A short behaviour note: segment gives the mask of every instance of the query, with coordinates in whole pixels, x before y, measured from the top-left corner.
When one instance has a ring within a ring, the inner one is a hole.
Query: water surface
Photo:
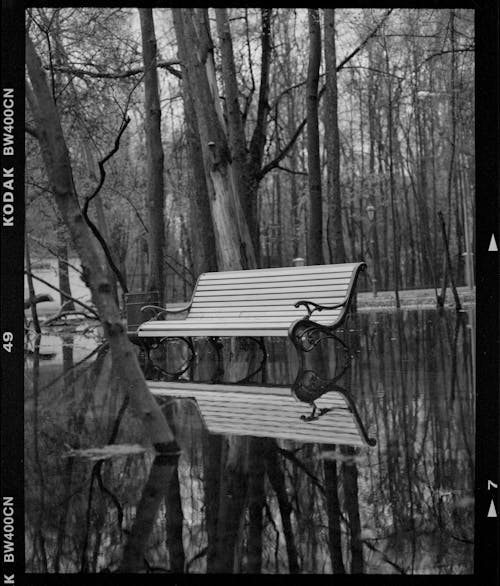
[[[40,344],[27,340],[25,359],[25,447],[26,563],[28,572],[113,572],[130,566],[150,572],[337,573],[473,573],[474,461],[473,314],[429,311],[360,313],[350,319],[345,331],[353,356],[350,366],[336,382],[352,396],[365,429],[377,442],[374,447],[305,443],[294,440],[209,433],[195,401],[188,399],[168,399],[163,406],[182,451],[177,463],[163,463],[154,458],[145,430],[131,412],[113,370],[109,354],[96,336],[43,336]],[[268,359],[264,370],[251,377],[253,384],[292,385],[299,368],[296,353],[288,339],[267,339]],[[237,381],[258,367],[260,352],[255,345],[234,340],[225,342],[223,382]],[[338,375],[341,361],[336,345],[326,342],[311,352],[305,365],[326,379]],[[198,341],[196,363],[183,377],[209,381],[215,370],[215,353],[209,343]],[[174,341],[169,352],[169,365],[182,362],[183,345]],[[84,451],[111,445],[119,446],[114,450]],[[279,420],[279,411],[269,412]]]

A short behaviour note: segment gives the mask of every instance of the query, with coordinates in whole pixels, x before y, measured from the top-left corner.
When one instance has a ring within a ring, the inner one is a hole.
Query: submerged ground
[[[148,571],[302,573],[358,572],[373,573],[469,573],[473,572],[474,488],[474,311],[403,310],[399,312],[371,310],[352,317],[344,330],[354,356],[349,368],[336,383],[352,395],[368,433],[377,439],[376,446],[362,448],[207,433],[195,401],[183,399],[171,400],[164,408],[182,449],[178,465],[164,485],[152,533],[141,534],[134,525],[138,503],[158,474],[145,434],[129,409],[114,375],[110,357],[95,335],[43,336],[39,343],[27,339],[25,365],[25,437],[26,547],[27,572],[91,572],[116,571],[123,562],[124,548],[132,536],[144,549],[145,567]],[[268,358],[265,370],[252,377],[254,383],[292,385],[299,365],[289,340],[272,339],[267,342]],[[224,381],[238,380],[254,369],[258,356],[251,344],[226,343]],[[337,349],[326,343],[309,355],[307,364],[325,378],[334,375]],[[198,341],[196,365],[185,374],[193,380],[208,380],[213,372],[215,355],[208,344]],[[174,342],[169,356],[172,362],[182,360],[182,346]],[[116,445],[94,453],[85,449]]]

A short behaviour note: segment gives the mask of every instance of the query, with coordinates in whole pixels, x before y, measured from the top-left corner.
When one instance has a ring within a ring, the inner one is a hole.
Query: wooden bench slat
[[[257,294],[263,295],[269,293],[289,294],[286,296],[297,299],[301,299],[305,293],[316,295],[335,295],[340,296],[345,295],[348,290],[348,283],[326,283],[316,285],[304,284],[301,286],[290,286],[290,283],[282,283],[271,286],[268,284],[260,284],[254,287],[240,285],[236,287],[222,285],[218,288],[206,286],[206,284],[196,289],[196,297],[200,296],[215,295],[213,294],[225,296],[229,291],[234,295],[244,295],[248,297],[252,297]]]
[[[211,318],[216,319],[246,319],[253,320],[258,319],[275,321],[277,322],[286,321],[289,325],[295,321],[305,316],[304,311],[300,312],[289,313],[281,312],[278,314],[268,311],[251,312],[246,310],[228,311],[224,312],[218,311],[210,311],[210,309],[203,309],[192,313],[189,320],[207,320]],[[330,313],[322,312],[322,319],[330,323],[335,320],[338,313],[328,312]]]
[[[308,313],[303,305],[296,308],[292,306],[285,307],[281,306],[274,306],[265,304],[261,305],[256,305],[234,304],[226,307],[219,304],[198,304],[191,308],[190,314],[213,312],[222,314],[233,313],[240,315],[247,312],[250,318],[260,313],[263,315],[288,315],[293,317],[305,315]],[[340,312],[340,308],[331,310],[324,310],[318,313],[333,315],[332,314]]]
[[[283,292],[270,292],[266,293],[253,293],[250,299],[253,301],[260,301],[264,306],[267,301],[281,301],[281,304],[285,306],[293,306],[298,301],[302,299],[315,300],[316,298],[311,295],[307,296],[298,296],[294,294]],[[241,296],[232,293],[229,291],[215,295],[209,292],[197,294],[197,300],[214,303],[215,302],[223,304],[227,302],[232,302],[245,303],[245,300],[249,297]],[[345,296],[340,296],[336,297],[332,295],[330,296],[322,295],[322,297],[329,299],[331,304],[339,304],[344,300]]]
[[[139,331],[139,337],[152,337],[159,338],[167,336],[174,337],[191,337],[193,338],[211,336],[212,337],[243,337],[247,336],[266,337],[286,337],[289,331],[282,328],[256,327],[252,330],[245,328],[238,329],[237,327],[219,327],[214,326],[192,331],[192,332],[187,331],[181,327],[157,329],[157,330],[148,329],[141,327]]]
[[[291,280],[277,277],[273,280],[260,278],[257,283],[255,280],[250,280],[240,283],[234,283],[230,280],[221,282],[217,281],[203,279],[198,283],[197,292],[208,290],[219,290],[226,285],[233,290],[254,291],[260,289],[264,289],[271,288],[272,290],[289,287],[293,284],[292,291],[306,289],[313,291],[317,289],[323,289],[327,290],[332,289],[347,289],[350,282],[350,274],[346,274],[346,276],[341,278],[333,278],[327,274],[322,280],[313,279],[311,276],[298,280]]]
[[[285,276],[292,276],[303,273],[311,274],[322,273],[330,273],[351,272],[361,263],[340,263],[342,264],[318,265],[309,265],[298,267],[282,267],[262,269],[254,269],[242,271],[240,270],[230,271],[212,272],[204,273],[204,277],[208,279],[213,279],[240,278],[243,276],[247,278],[277,274]]]
[[[224,301],[225,306],[238,307],[268,307],[275,307],[295,309],[294,304],[300,298],[293,298],[295,299],[290,299],[288,303],[284,303],[283,300],[277,299],[270,299],[266,301],[250,299],[247,300],[243,299],[228,300]],[[314,301],[319,304],[326,305],[334,305],[343,301],[345,297],[340,297],[336,298],[330,295],[331,296],[321,295],[323,296],[314,297]],[[193,303],[192,308],[199,307],[212,307],[216,304],[212,301],[204,299],[203,301],[196,299]],[[302,311],[306,311],[304,307],[302,307]]]
[[[340,273],[334,274],[326,272],[325,273],[313,274],[304,273],[291,276],[289,275],[271,275],[267,277],[262,276],[250,278],[241,277],[213,279],[207,279],[204,274],[200,279],[198,285],[217,287],[227,285],[231,287],[239,285],[244,285],[257,286],[260,284],[278,284],[284,282],[300,285],[314,280],[320,284],[325,282],[329,282],[333,283],[348,280],[352,274],[352,270]]]
[[[139,335],[146,337],[161,337],[168,334],[171,336],[189,336],[193,337],[210,335],[223,337],[230,336],[272,336],[283,337],[288,335],[289,326],[294,320],[287,322],[274,322],[270,323],[269,320],[259,320],[245,321],[237,320],[224,323],[220,323],[220,320],[178,320],[156,321],[146,322],[139,327]],[[332,322],[328,317],[323,316],[314,320],[318,323],[327,325]]]
[[[223,337],[240,336],[272,336],[283,337],[288,335],[289,324],[267,324],[264,322],[235,323],[234,325],[228,324],[221,324],[217,322],[202,322],[201,320],[195,323],[189,323],[185,325],[181,322],[172,320],[163,322],[148,322],[140,326],[139,335],[153,337],[161,337],[168,334],[171,336],[179,336],[202,337],[207,335]],[[318,319],[318,323],[322,322]]]
[[[167,327],[175,322],[177,326],[181,325],[187,328],[197,327],[198,323],[202,327],[211,326],[218,323],[243,327],[248,325],[250,328],[252,324],[259,325],[266,325],[279,327],[283,327],[290,324],[294,321],[301,318],[304,314],[299,314],[295,316],[277,316],[271,320],[265,316],[250,316],[241,315],[242,311],[238,317],[221,315],[217,316],[199,317],[191,316],[185,320],[173,320],[150,322],[146,323],[161,323]],[[318,315],[318,319],[328,321],[328,316],[324,315]]]
[[[263,302],[248,302],[241,300],[226,305],[221,303],[213,302],[198,302],[192,306],[189,312],[190,316],[193,312],[212,311],[223,313],[230,312],[238,313],[243,311],[254,314],[259,312],[277,314],[295,315],[308,314],[305,306],[294,307],[296,302],[288,304],[284,304],[277,300],[269,303]],[[340,299],[338,303],[332,302],[332,306],[335,305],[341,306],[336,309],[325,309],[318,313],[333,312],[341,312],[343,299]],[[173,315],[182,315],[180,314],[170,314]]]

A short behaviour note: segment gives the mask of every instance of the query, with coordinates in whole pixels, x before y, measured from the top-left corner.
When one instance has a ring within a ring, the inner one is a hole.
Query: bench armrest
[[[171,313],[173,314],[182,313],[188,310],[191,306],[192,302],[191,301],[179,307],[172,309],[157,306],[153,305],[148,305],[141,307],[141,312],[145,312],[149,311],[153,313],[152,314],[151,320],[160,320],[164,315],[165,319],[167,314]]]
[[[308,319],[312,314],[312,313],[316,311],[331,310],[340,308],[345,305],[346,301],[343,301],[342,303],[332,306],[324,306],[311,301],[305,300],[300,300],[293,305],[297,308],[301,306],[305,306],[308,313]]]

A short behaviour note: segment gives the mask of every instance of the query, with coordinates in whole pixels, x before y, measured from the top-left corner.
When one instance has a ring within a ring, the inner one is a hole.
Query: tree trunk
[[[237,544],[241,520],[243,515],[248,485],[248,438],[243,438],[236,436],[231,436],[225,440],[226,444],[222,451],[222,459],[224,463],[221,474],[218,509],[217,532],[217,554],[214,568],[216,573],[232,573],[235,561],[235,551]]]
[[[230,150],[232,162],[233,181],[245,211],[251,213],[247,217],[249,225],[255,226],[256,218],[252,216],[251,199],[248,192],[248,181],[247,152],[244,128],[239,104],[238,91],[232,41],[228,16],[226,8],[215,8],[217,28],[220,43],[221,67],[224,90],[224,97],[225,111],[227,118],[227,129],[228,145]],[[253,241],[254,249],[257,249],[255,240]]]
[[[357,467],[353,457],[355,453],[354,449],[350,446],[342,446],[341,453],[348,457],[342,464],[342,470],[345,504],[349,519],[351,559],[351,566],[350,570],[351,574],[363,573],[364,568],[363,551],[363,545],[361,537],[361,526],[359,510],[358,483],[358,476]]]
[[[191,84],[185,66],[187,59],[184,39],[181,35],[178,39],[178,50],[183,69],[183,75],[182,82],[184,111],[186,126],[186,137],[188,156],[192,173],[192,188],[190,192],[190,225],[191,241],[193,245],[193,253],[194,273],[196,278],[204,272],[217,270],[216,245],[213,224],[210,211],[210,200],[212,196],[209,191],[212,187],[211,181],[207,181],[207,177],[205,171],[198,124],[193,96],[195,91]]]
[[[60,94],[63,90],[63,82],[59,68],[62,64],[69,65],[69,60],[61,40],[60,21],[60,13],[56,11],[52,22],[43,10],[40,14],[45,27],[50,30],[54,49],[54,63],[55,69],[53,73],[54,93]],[[71,296],[71,288],[69,279],[68,266],[64,261],[68,261],[68,248],[67,243],[59,233],[58,235],[58,271],[61,307],[66,302],[66,310],[74,310],[74,302],[62,292],[66,292]],[[96,165],[86,138],[81,138],[82,146],[85,157],[89,178],[97,184],[98,180],[96,169]],[[99,229],[106,242],[110,242],[101,201],[99,197],[95,201],[97,208]],[[110,281],[116,296],[116,278],[111,267],[108,267]],[[72,78],[68,84],[74,99],[78,103],[78,95]],[[80,119],[79,125],[83,131],[87,131]],[[65,224],[61,223],[61,228]],[[64,233],[64,238],[68,237]]]
[[[299,573],[299,568],[298,555],[291,518],[292,508],[286,488],[285,477],[280,460],[277,454],[278,447],[275,440],[268,439],[266,442],[265,456],[266,470],[270,483],[276,495],[279,506],[282,526],[287,550],[289,571],[292,574]]]
[[[41,333],[41,329],[38,317],[36,305],[36,299],[34,285],[32,276],[31,265],[31,259],[29,243],[28,238],[25,238],[25,259],[27,271],[28,271],[26,276],[28,285],[28,289],[30,304],[31,312],[33,321],[33,325],[36,333],[39,334]]]
[[[249,226],[257,258],[260,258],[260,234],[258,202],[258,193],[259,183],[262,178],[261,171],[266,140],[267,118],[269,111],[268,97],[269,93],[269,79],[271,48],[271,19],[272,9],[262,7],[261,12],[262,29],[261,44],[261,61],[259,93],[256,122],[250,143],[248,157],[248,187],[244,204],[246,213],[249,220]]]
[[[70,311],[74,311],[75,307],[73,300],[67,297],[63,292],[67,292],[71,296],[71,286],[69,277],[68,256],[68,249],[67,242],[58,236],[57,250],[58,258],[58,271],[60,295],[60,300],[61,306],[66,303],[65,308]]]
[[[325,482],[325,490],[327,505],[329,545],[333,574],[345,574],[345,569],[342,554],[341,523],[341,512],[338,491],[338,483],[337,464],[336,460],[330,461],[325,459],[323,463]],[[331,449],[335,449],[335,446],[327,446]]]
[[[145,572],[145,552],[148,541],[153,529],[165,492],[165,488],[170,486],[172,479],[177,473],[177,460],[173,461],[168,458],[157,456],[153,462],[139,502],[136,511],[136,515],[125,545],[121,564],[119,569],[120,573]],[[179,572],[178,567],[171,570]]]
[[[212,182],[213,191],[210,203],[215,234],[218,266],[222,270],[256,268],[255,256],[246,221],[241,206],[238,192],[234,184],[231,158],[224,127],[222,125],[219,100],[216,90],[215,77],[208,78],[207,69],[214,74],[213,60],[210,45],[205,48],[208,32],[204,30],[205,37],[199,36],[195,28],[193,9],[173,9],[173,16],[177,39],[185,42],[187,47],[199,47],[198,51],[187,51],[185,69],[189,82],[194,90],[194,102],[201,140],[205,172]]]
[[[163,487],[164,493],[166,530],[167,536],[166,542],[169,555],[171,571],[175,573],[184,573],[186,558],[183,543],[183,527],[185,521],[183,511],[179,475],[178,458],[170,464],[170,472]],[[165,405],[164,413],[169,425],[176,437],[178,433],[178,426],[175,421],[175,411],[174,404]]]
[[[165,297],[165,279],[164,268],[166,248],[165,241],[165,224],[164,220],[165,204],[163,172],[164,164],[164,156],[161,138],[161,110],[159,96],[157,73],[157,50],[152,9],[148,8],[140,8],[139,12],[141,28],[143,57],[145,72],[144,78],[145,86],[145,121],[147,164],[147,204],[149,223],[149,279],[147,287],[149,291],[158,291],[161,306]]]
[[[318,117],[318,104],[319,100],[318,93],[319,73],[321,58],[321,35],[318,9],[308,9],[309,21],[309,57],[307,81],[307,139],[309,196],[310,200],[308,252],[309,264],[323,264],[322,237],[322,206],[320,152]]]
[[[340,153],[337,105],[338,101],[337,88],[336,53],[335,30],[335,9],[324,9],[324,47],[326,82],[326,101],[324,109],[325,142],[327,161],[328,217],[328,224],[327,237],[331,245],[332,255],[331,262],[336,263],[347,262],[343,237],[341,204],[342,200],[340,190]]]
[[[124,389],[128,393],[133,408],[144,425],[155,448],[160,452],[170,452],[177,449],[173,435],[157,403],[149,391],[138,363],[135,351],[127,336],[112,290],[107,273],[105,261],[102,257],[88,226],[83,217],[74,187],[71,164],[58,113],[51,95],[40,61],[29,35],[26,35],[26,60],[27,70],[31,85],[27,84],[26,93],[35,122],[42,154],[51,190],[55,196],[56,203],[72,239],[73,245],[80,258],[84,279],[92,294],[92,298],[101,319],[104,334],[109,343],[112,357]]]
[[[394,155],[393,140],[394,136],[393,113],[393,105],[392,82],[390,77],[389,58],[387,46],[385,44],[385,57],[386,71],[388,75],[388,126],[387,130],[389,151],[388,155],[389,159],[389,172],[390,194],[391,209],[392,231],[393,257],[394,293],[395,291],[396,308],[400,308],[399,287],[399,277],[400,265],[399,248],[400,244],[398,234],[397,225],[396,210],[395,193],[396,189],[394,173]]]
[[[248,542],[248,558],[247,573],[261,574],[262,566],[263,514],[263,510],[265,502],[264,479],[265,471],[263,455],[266,443],[266,439],[262,438],[250,438],[249,443],[249,463],[248,498],[249,529]]]

